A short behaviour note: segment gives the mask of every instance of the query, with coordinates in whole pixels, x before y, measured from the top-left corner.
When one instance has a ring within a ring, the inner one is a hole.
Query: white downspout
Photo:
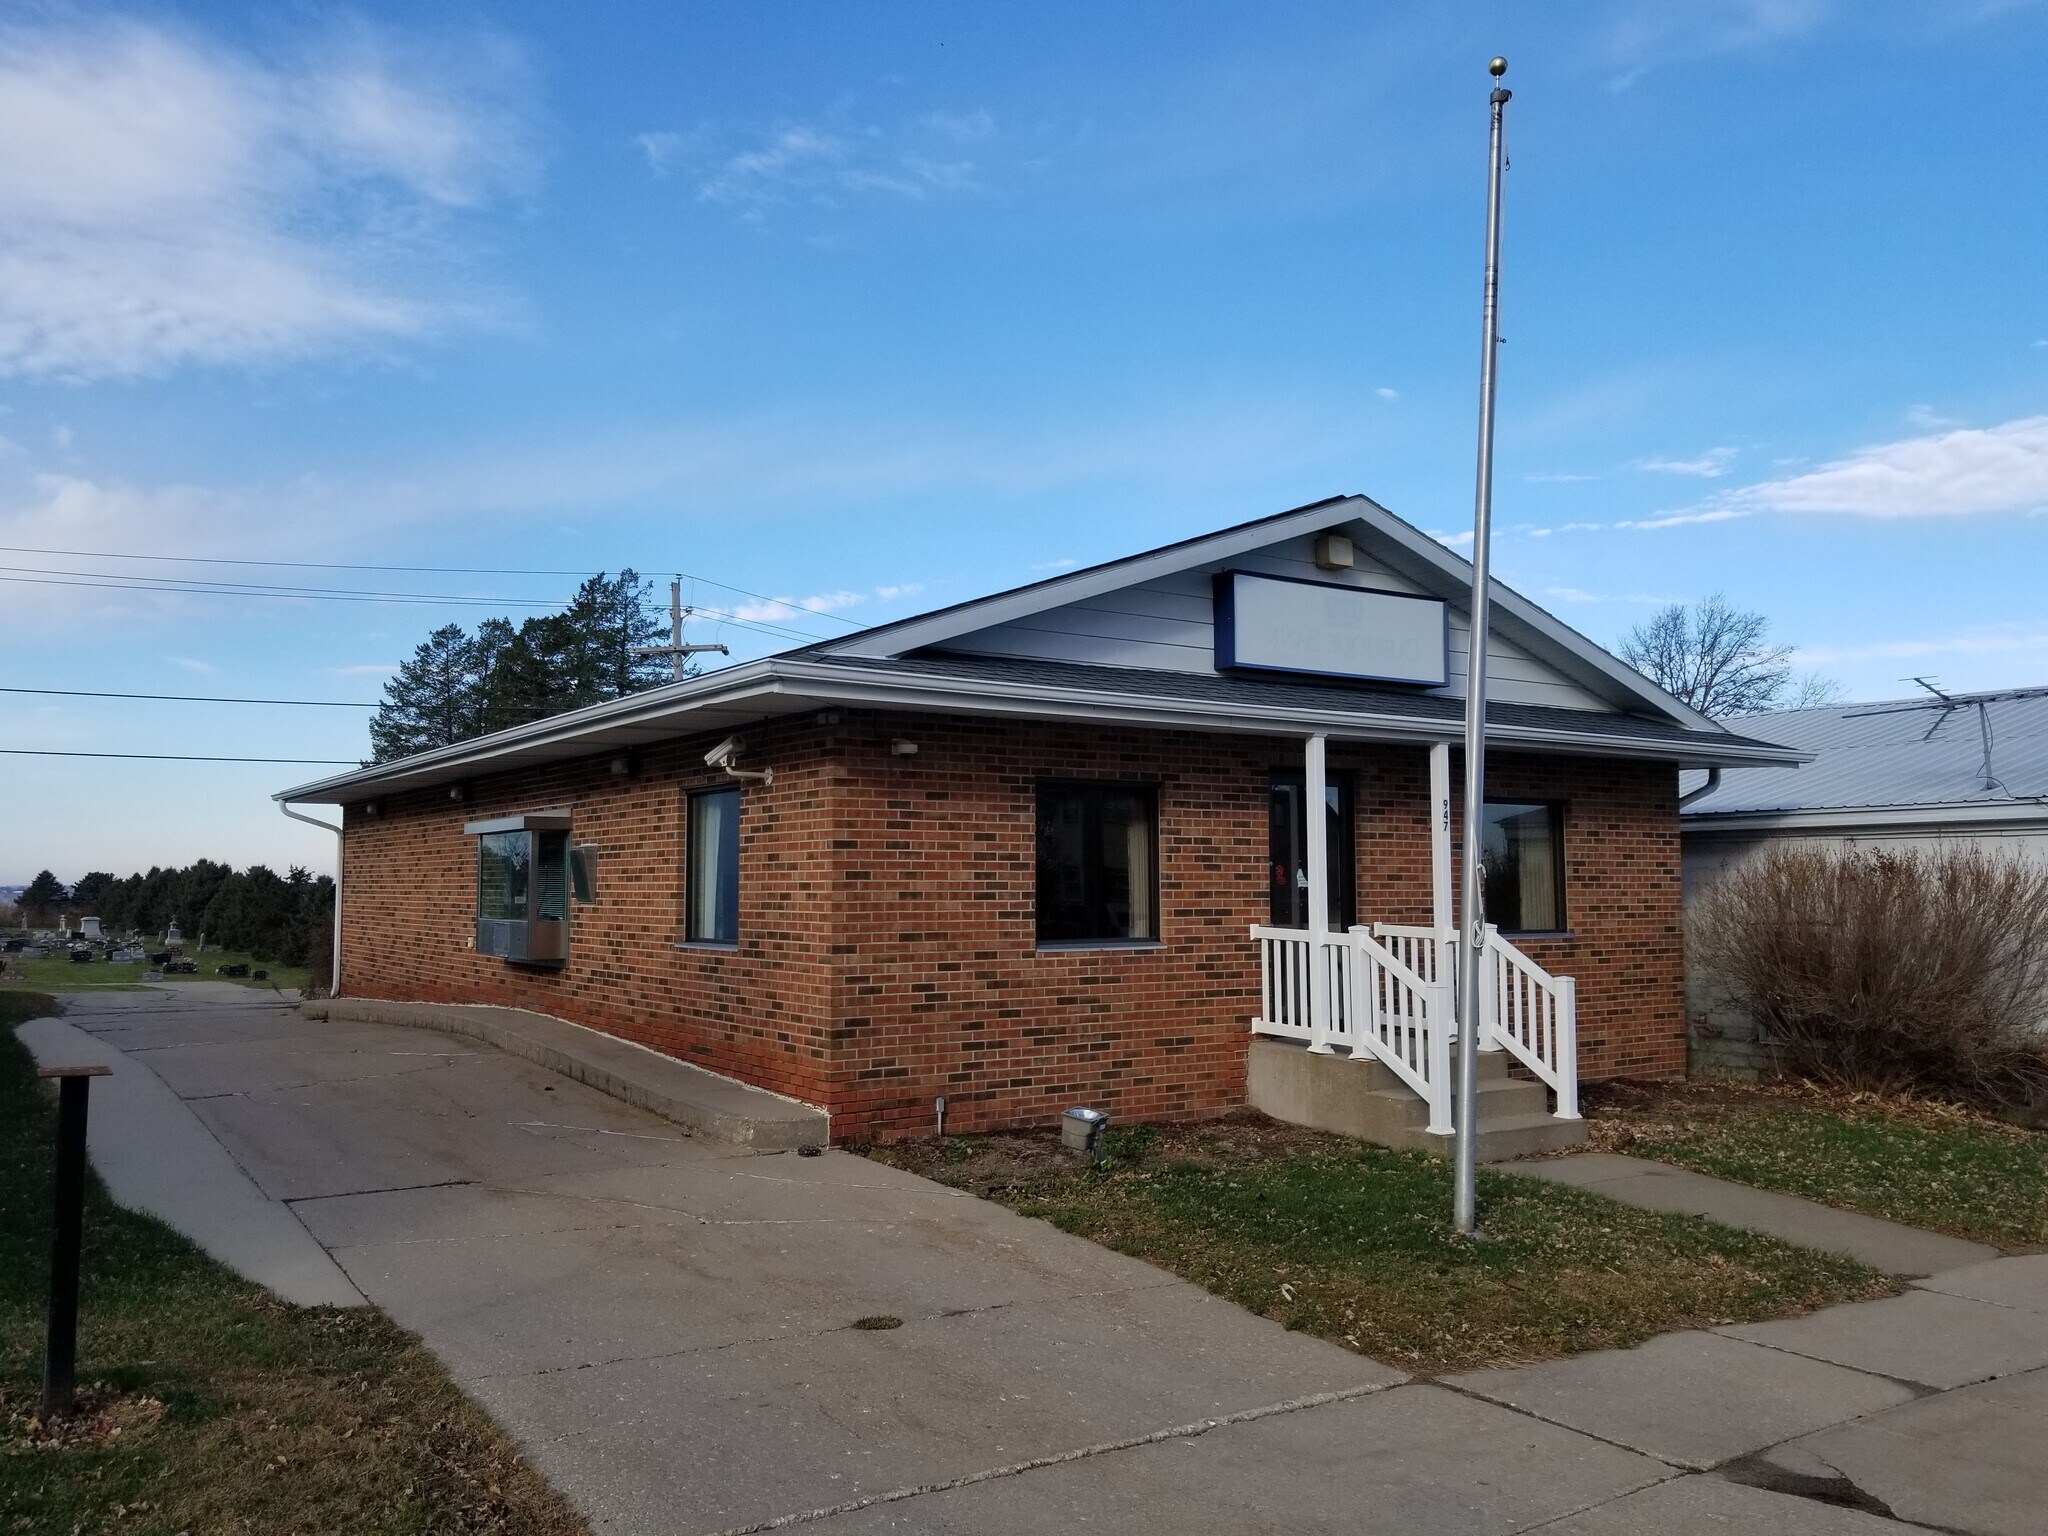
[[[286,804],[279,802],[280,809],[288,818],[330,831],[336,835],[335,903],[330,980],[330,996],[339,997],[341,989],[342,940],[342,882],[345,841],[343,828],[294,811]]]
[[[1326,792],[1326,737],[1317,733],[1308,737],[1305,746],[1304,794],[1307,847],[1308,910],[1307,921],[1310,973],[1311,1053],[1333,1054],[1328,939],[1328,854]]]

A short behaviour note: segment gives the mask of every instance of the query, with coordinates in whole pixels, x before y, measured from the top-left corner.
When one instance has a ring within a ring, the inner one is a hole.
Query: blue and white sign
[[[1215,644],[1217,669],[1249,669],[1439,686],[1448,682],[1448,611],[1444,602],[1436,598],[1233,571],[1215,577]]]

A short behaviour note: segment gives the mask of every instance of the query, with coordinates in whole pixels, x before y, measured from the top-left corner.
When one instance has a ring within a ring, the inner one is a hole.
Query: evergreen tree
[[[66,889],[50,870],[46,869],[39,872],[21,894],[18,905],[25,919],[32,924],[49,922],[54,911],[65,902],[67,894]]]
[[[116,877],[107,872],[95,871],[84,875],[72,888],[72,901],[86,916],[98,913],[108,891],[116,882]]]
[[[478,647],[460,625],[451,623],[435,630],[385,686],[385,700],[369,725],[375,761],[384,762],[474,736],[482,713]]]
[[[665,637],[668,629],[650,610],[650,585],[628,567],[612,579],[601,573],[583,582],[564,612],[527,618],[516,628],[504,617],[483,621],[473,637],[453,623],[436,630],[386,686],[386,698],[370,725],[374,761],[381,762],[616,698],[663,682],[672,675],[665,661],[632,653]]]

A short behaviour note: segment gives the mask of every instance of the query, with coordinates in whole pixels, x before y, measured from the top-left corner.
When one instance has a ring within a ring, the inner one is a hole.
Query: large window
[[[739,823],[741,793],[737,787],[701,792],[690,796],[687,835],[687,915],[685,935],[687,942],[733,946],[738,943]]]
[[[1309,884],[1307,870],[1307,819],[1305,777],[1302,772],[1275,772],[1270,783],[1269,814],[1269,923],[1280,927],[1307,928],[1309,913]],[[1325,808],[1328,867],[1327,928],[1341,934],[1355,922],[1352,791],[1348,775],[1336,775],[1325,784]]]
[[[1561,808],[1550,804],[1485,802],[1481,856],[1485,919],[1504,932],[1556,932],[1565,928]]]
[[[1145,942],[1158,939],[1156,880],[1156,793],[1151,787],[1095,784],[1041,784],[1037,792],[1037,940],[1042,945]]]

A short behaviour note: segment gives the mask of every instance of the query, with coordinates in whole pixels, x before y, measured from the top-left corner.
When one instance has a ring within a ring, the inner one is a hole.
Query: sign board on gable
[[[1217,669],[1250,669],[1440,686],[1448,682],[1448,610],[1440,599],[1371,589],[1230,571],[1215,577],[1215,647]]]

